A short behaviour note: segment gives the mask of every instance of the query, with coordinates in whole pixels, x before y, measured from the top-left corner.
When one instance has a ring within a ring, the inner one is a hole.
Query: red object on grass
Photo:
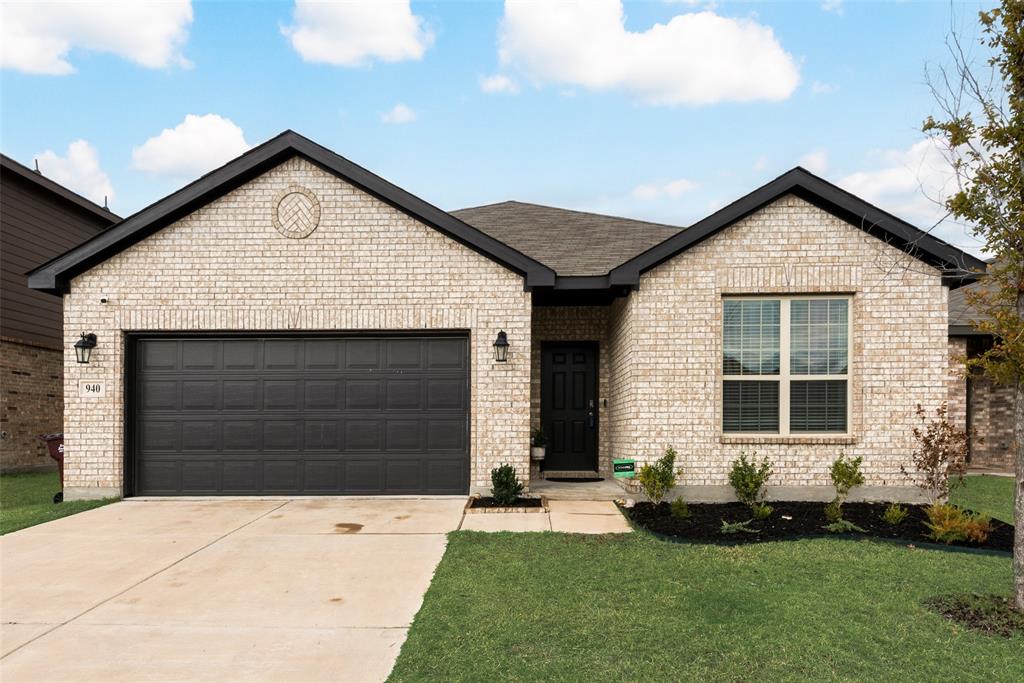
[[[58,495],[62,499],[63,488],[64,484],[64,452],[63,433],[54,433],[56,434],[40,435],[36,438],[38,438],[46,443],[50,457],[58,463],[60,478],[61,491]],[[57,496],[55,496],[55,502],[60,502],[56,500]]]

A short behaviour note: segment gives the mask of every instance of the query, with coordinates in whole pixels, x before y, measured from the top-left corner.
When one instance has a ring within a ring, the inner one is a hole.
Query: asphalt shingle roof
[[[505,244],[553,269],[560,276],[585,276],[604,275],[614,268],[681,231],[681,227],[513,201],[451,211],[454,216]]]
[[[976,291],[992,291],[994,287],[990,280],[983,278],[977,282],[950,291],[948,301],[949,320],[948,325],[954,326],[974,327],[974,323],[981,322],[987,322],[991,320],[991,316],[980,310],[968,300],[968,293]],[[990,259],[988,263],[993,263]]]

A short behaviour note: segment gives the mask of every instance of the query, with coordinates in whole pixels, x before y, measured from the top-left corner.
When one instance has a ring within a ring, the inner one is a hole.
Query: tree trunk
[[[1019,612],[1024,612],[1024,378],[1018,376],[1015,397],[1014,422],[1013,430],[1014,440],[1015,484],[1014,520],[1015,526],[1013,570],[1014,570],[1014,605]],[[1020,317],[1024,319],[1024,291],[1019,291],[1017,298],[1017,312]]]

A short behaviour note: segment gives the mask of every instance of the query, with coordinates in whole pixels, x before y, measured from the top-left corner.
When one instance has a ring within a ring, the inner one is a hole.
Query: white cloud
[[[426,50],[433,44],[434,35],[426,26],[423,18],[413,14],[408,0],[351,0],[347,2],[319,2],[315,0],[296,0],[294,12],[294,25],[281,28],[304,61],[349,67],[367,65],[375,59],[387,62],[421,59]]]
[[[684,193],[692,191],[699,187],[699,183],[688,179],[683,178],[665,182],[639,185],[633,189],[632,196],[637,199],[644,200],[652,200],[664,197],[676,197]]]
[[[481,90],[486,93],[497,93],[514,94],[519,92],[518,84],[513,80],[507,76],[500,74],[490,75],[492,76],[481,77],[480,82]]]
[[[97,150],[88,142],[80,139],[73,142],[68,146],[66,156],[62,157],[49,149],[36,156],[40,171],[43,175],[72,190],[98,204],[103,205],[105,197],[108,202],[113,201],[114,193],[110,179],[100,166]]]
[[[245,141],[242,129],[230,120],[216,114],[196,115],[190,114],[176,127],[163,130],[160,134],[150,138],[132,151],[132,164],[134,168],[157,175],[188,178],[195,177],[214,169],[248,150],[251,146]]]
[[[937,141],[929,138],[920,141],[906,149],[877,150],[870,153],[871,169],[849,174],[839,180],[838,184],[849,191],[891,213],[926,230],[931,230],[932,234],[976,255],[981,254],[982,243],[971,235],[966,227],[951,219],[945,218],[946,210],[942,204],[957,188],[956,178],[944,150]]]
[[[753,166],[753,170],[759,172],[764,170],[767,168],[769,160],[767,155],[762,155],[756,159]]]
[[[89,1],[54,3],[44,2],[4,3],[0,26],[0,63],[4,67],[32,74],[63,75],[73,73],[76,69],[69,60],[69,52],[74,49],[115,54],[147,68],[161,68],[173,65],[191,66],[181,53],[193,16],[190,0],[170,0],[163,2],[101,2]]]
[[[804,155],[798,160],[798,164],[815,174],[822,175],[827,172],[829,166],[827,150],[822,149],[816,149]]]
[[[845,10],[843,0],[824,0],[821,4],[821,9],[826,12],[830,12],[842,16]]]
[[[665,24],[657,24],[641,32],[627,31],[621,0],[590,0],[586,2],[537,3],[524,0],[506,0],[499,41],[499,58],[504,65],[517,68],[536,84],[550,83],[583,87],[593,90],[625,90],[647,104],[707,104],[725,101],[783,100],[791,94],[800,80],[796,62],[781,46],[770,28],[749,19],[726,18],[707,11],[677,15]]]
[[[812,94],[831,94],[837,92],[840,88],[836,85],[818,81],[813,81],[811,88]]]
[[[416,115],[414,111],[403,103],[397,103],[392,109],[381,114],[381,119],[384,123],[393,124],[402,124],[412,122],[416,120]]]

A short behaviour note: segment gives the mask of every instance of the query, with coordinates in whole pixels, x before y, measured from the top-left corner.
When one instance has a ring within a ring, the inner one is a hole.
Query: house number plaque
[[[106,393],[106,389],[105,382],[99,381],[80,381],[79,386],[79,393],[80,397],[103,397]]]

